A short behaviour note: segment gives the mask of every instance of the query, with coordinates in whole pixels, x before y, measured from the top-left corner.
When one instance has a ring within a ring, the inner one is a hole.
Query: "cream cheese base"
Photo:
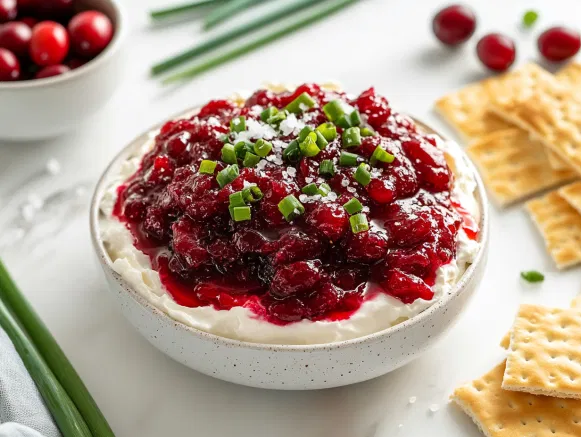
[[[421,313],[445,295],[451,292],[469,264],[473,262],[480,248],[480,244],[468,238],[463,229],[459,233],[456,259],[436,271],[436,282],[432,288],[435,296],[430,301],[418,299],[411,304],[406,304],[384,293],[380,293],[368,300],[347,320],[333,321],[316,321],[304,320],[282,326],[276,325],[257,317],[249,308],[235,307],[229,310],[217,310],[210,306],[192,308],[181,306],[174,301],[161,282],[158,272],[152,269],[150,258],[134,247],[134,238],[126,226],[115,218],[112,214],[117,195],[117,188],[137,171],[143,154],[152,147],[152,140],[143,146],[142,153],[122,163],[110,180],[108,189],[103,196],[100,203],[101,215],[99,222],[100,234],[112,262],[113,269],[135,290],[149,302],[172,318],[190,327],[227,338],[255,343],[297,345],[324,344],[357,338],[383,330]],[[478,221],[480,215],[475,197],[476,184],[471,168],[460,153],[457,143],[440,141],[438,145],[454,160],[453,168],[455,176],[453,195]]]

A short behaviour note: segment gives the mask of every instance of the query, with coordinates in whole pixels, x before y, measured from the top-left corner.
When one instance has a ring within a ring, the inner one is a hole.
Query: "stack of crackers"
[[[466,414],[470,416],[487,437],[581,437],[581,298],[577,298],[570,309],[559,309],[533,305],[521,305],[512,328],[501,344],[509,350],[507,359],[482,377],[455,390],[451,398]]]
[[[472,84],[437,101],[436,109],[468,143],[467,152],[478,168],[492,198],[499,206],[503,207],[542,193],[550,189],[561,188],[526,203],[526,208],[543,236],[549,253],[559,268],[566,268],[581,263],[581,182],[573,182],[581,178],[581,64],[571,63],[554,75],[535,64],[531,63],[508,73]]]

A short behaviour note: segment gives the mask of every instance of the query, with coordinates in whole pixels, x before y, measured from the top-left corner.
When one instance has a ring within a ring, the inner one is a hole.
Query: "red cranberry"
[[[329,203],[319,203],[311,212],[307,218],[307,223],[327,237],[330,241],[336,241],[340,239],[347,230],[349,226],[349,217],[343,206]]]
[[[314,262],[301,261],[278,268],[272,280],[270,291],[271,295],[282,298],[306,292],[313,291],[316,285],[321,281],[322,277],[320,269],[320,263]]]
[[[319,236],[311,234],[311,235],[293,228],[283,235],[276,244],[276,252],[273,257],[273,261],[275,265],[293,262],[308,259],[314,259],[323,253],[324,248],[324,244]]]
[[[303,301],[309,310],[309,316],[317,316],[333,310],[338,305],[339,301],[340,291],[332,284],[326,283],[317,291]]]
[[[15,22],[10,22],[0,26],[0,46],[11,51],[17,56],[21,58],[26,57],[28,53],[32,32],[29,26],[22,22],[14,21]]]
[[[37,19],[33,17],[27,16],[28,17],[23,17],[19,19],[19,21],[25,24],[31,29],[38,23],[38,20]]]
[[[176,254],[180,255],[184,262],[191,268],[196,268],[206,263],[210,260],[210,255],[202,243],[201,239],[202,233],[189,219],[183,219],[173,224],[172,228],[173,234],[173,248]]]
[[[508,70],[514,62],[516,57],[516,50],[515,45],[512,39],[501,34],[493,33],[484,36],[479,41],[477,45],[477,54],[479,59],[485,66],[491,70],[500,72]]]
[[[570,58],[577,54],[581,47],[581,38],[579,32],[573,29],[564,27],[554,27],[547,30],[540,35],[538,39],[538,48],[543,57],[552,62],[560,62]]]
[[[383,124],[385,123],[391,114],[391,109],[387,101],[384,97],[376,95],[374,88],[370,88],[362,93],[357,99],[356,104],[359,110],[368,117],[368,123],[373,127],[377,129]]]
[[[387,246],[388,242],[386,236],[376,231],[371,230],[369,231],[350,235],[346,242],[345,249],[345,255],[347,260],[351,262],[366,263],[373,263],[383,258],[387,251]]]
[[[269,310],[270,314],[279,319],[285,322],[292,322],[301,320],[307,313],[307,310],[303,302],[296,298],[290,297],[292,298],[285,299],[281,301],[275,301],[270,305]]]
[[[74,0],[33,0],[33,4],[32,8],[36,15],[44,17],[51,17],[57,19],[61,19],[66,18],[72,14],[73,10]]]
[[[384,290],[389,294],[397,298],[407,304],[412,303],[417,299],[431,300],[434,294],[432,290],[420,279],[412,275],[403,272],[397,269],[388,271],[386,279],[381,284]]]
[[[449,190],[452,179],[452,175],[445,159],[444,153],[439,149],[419,140],[410,140],[402,143],[402,148],[410,159],[416,169],[421,182],[422,188],[436,192]]]
[[[38,72],[35,76],[36,79],[39,79],[51,77],[63,74],[69,72],[70,68],[68,66],[60,64],[52,65],[45,67],[38,71]]]
[[[6,49],[0,47],[0,81],[12,81],[17,80],[20,76],[20,66],[19,62],[17,58],[13,53]]]
[[[69,23],[68,28],[71,40],[71,45],[77,54],[87,57],[94,57],[103,51],[110,42],[113,36],[113,26],[110,19],[102,13],[97,11],[85,11],[74,16]]]
[[[437,13],[433,20],[432,27],[435,36],[444,44],[452,46],[461,44],[467,41],[474,33],[476,26],[476,18],[474,12],[466,6],[460,5],[452,5],[443,9]]]
[[[17,13],[17,5],[16,0],[0,0],[0,22],[4,22],[16,19]]]
[[[58,23],[51,21],[43,21],[34,27],[32,33],[32,38],[30,44],[30,55],[32,60],[39,66],[45,66],[59,64],[64,60],[68,52],[69,46],[69,37],[65,28]]]

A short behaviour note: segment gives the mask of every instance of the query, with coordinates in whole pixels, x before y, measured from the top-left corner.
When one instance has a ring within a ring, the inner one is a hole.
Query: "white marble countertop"
[[[455,385],[479,376],[500,361],[503,353],[497,345],[521,301],[565,306],[579,290],[580,269],[558,273],[543,249],[542,243],[521,207],[502,211],[493,208],[489,267],[481,288],[456,327],[438,346],[413,363],[382,378],[350,387],[314,392],[273,392],[236,386],[204,376],[175,363],[152,347],[126,322],[107,293],[105,282],[93,255],[89,235],[87,207],[68,217],[65,228],[47,238],[33,237],[2,254],[17,281],[47,323],[86,382],[119,437],[264,435],[318,437],[372,437],[403,436],[464,437],[481,435],[469,420],[446,402]],[[127,74],[121,87],[107,107],[77,131],[57,139],[31,144],[0,144],[0,216],[10,214],[14,206],[5,202],[15,191],[20,202],[30,193],[43,194],[87,180],[92,185],[109,160],[130,140],[151,125],[187,107],[237,90],[257,88],[263,81],[289,82],[338,80],[355,93],[373,84],[398,107],[438,127],[446,128],[430,109],[435,98],[485,75],[474,56],[474,42],[457,51],[445,51],[434,42],[428,21],[442,1],[366,0],[339,15],[201,77],[177,89],[164,88],[147,76],[147,68],[155,61],[202,38],[199,23],[186,23],[163,29],[148,26],[146,11],[171,0],[125,0],[131,27],[127,42]],[[535,36],[543,27],[564,22],[579,26],[581,2],[573,0],[514,0],[472,1],[480,19],[478,34],[499,29],[518,39],[518,63],[536,58]],[[63,170],[31,190],[20,188],[30,175],[42,168],[51,157],[59,161]],[[547,280],[539,286],[530,286],[519,281],[519,271],[537,268],[547,273]],[[537,6],[541,17],[533,31],[524,33],[518,26],[525,9]],[[428,410],[433,403],[441,407],[434,414]],[[417,403],[407,404],[411,396],[417,397]]]

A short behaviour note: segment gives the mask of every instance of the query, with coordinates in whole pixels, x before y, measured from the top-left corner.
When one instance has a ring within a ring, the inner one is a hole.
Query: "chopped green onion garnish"
[[[204,174],[213,175],[217,164],[215,161],[207,160],[203,160],[200,165],[199,169],[199,173]]]
[[[307,135],[304,141],[300,142],[299,145],[300,151],[303,156],[310,157],[316,156],[320,151],[320,150],[316,142],[317,138],[316,133],[312,132]]]
[[[285,111],[280,111],[275,114],[267,119],[267,123],[271,125],[276,125],[285,120],[287,115]]]
[[[344,111],[341,102],[338,100],[334,100],[323,106],[323,110],[325,114],[330,121],[335,121],[339,119],[344,113]]]
[[[360,129],[357,127],[351,127],[344,131],[342,136],[343,146],[347,148],[352,147],[361,146],[361,140]]]
[[[231,132],[242,132],[246,130],[246,118],[243,116],[233,118],[230,122],[230,128]]]
[[[254,145],[254,150],[255,154],[263,158],[267,156],[271,151],[273,147],[271,143],[266,141],[262,139],[258,139]]]
[[[351,226],[352,232],[356,234],[362,232],[369,230],[369,226],[367,218],[364,214],[359,213],[359,214],[352,215],[349,220]]]
[[[238,159],[244,159],[245,156],[247,152],[253,153],[254,151],[254,144],[250,142],[246,141],[240,141],[234,146],[234,150],[236,155]]]
[[[521,272],[521,277],[528,282],[535,283],[544,281],[545,278],[543,274],[537,271],[527,271],[525,272]]]
[[[222,161],[229,164],[236,164],[237,162],[237,157],[234,146],[230,144],[225,144],[227,145],[224,145],[221,152],[222,152],[221,157]]]
[[[351,166],[349,167],[357,166],[359,155],[348,152],[341,152],[339,163],[342,166]]]
[[[349,119],[352,126],[358,126],[360,125],[362,120],[360,114],[358,110],[354,110],[349,116]]]
[[[533,10],[529,10],[524,14],[523,19],[523,26],[527,28],[528,28],[532,27],[537,20],[538,18],[538,14],[537,12]]]
[[[222,170],[217,174],[216,179],[220,187],[222,188],[236,179],[239,175],[239,170],[238,165],[234,164],[227,167]]]
[[[319,170],[319,174],[324,175],[332,176],[334,175],[336,170],[334,164],[332,160],[323,160],[320,164]]]
[[[309,126],[305,126],[300,132],[298,137],[298,141],[301,142],[305,140],[310,133],[314,132],[314,130],[313,128]]]
[[[305,111],[310,108],[314,107],[316,102],[312,98],[308,93],[304,92],[301,94],[290,103],[284,108],[291,113],[299,113]]]
[[[318,146],[320,150],[322,150],[326,148],[328,144],[328,142],[322,134],[318,131],[316,131],[317,141],[316,139],[317,146]]]
[[[294,163],[298,162],[301,156],[301,153],[298,141],[294,140],[284,149],[283,154],[283,159],[284,159],[292,163]]]
[[[221,142],[226,143],[228,143],[230,140],[230,135],[228,134],[221,134],[219,138]]]
[[[349,116],[345,114],[343,114],[335,121],[336,125],[344,129],[347,129],[351,127],[352,126],[350,120]]]
[[[379,161],[385,163],[392,163],[395,159],[394,155],[391,154],[384,150],[381,146],[382,145],[378,145],[374,151],[370,159],[370,164],[374,165]]]
[[[282,213],[286,220],[290,222],[305,212],[305,208],[297,198],[293,195],[289,195],[279,202],[278,207],[279,211]]]
[[[331,187],[327,184],[326,183],[322,183],[319,187],[318,190],[319,194],[325,197],[332,191]]]
[[[243,191],[239,191],[233,193],[229,195],[229,206],[231,207],[235,207],[246,206],[246,200],[244,199],[244,195]]]
[[[314,183],[310,183],[302,188],[302,193],[312,196],[313,195],[319,194],[317,185]]]
[[[260,117],[262,121],[267,122],[268,120],[279,112],[277,108],[275,107],[270,107],[262,111]]]
[[[260,162],[261,158],[253,153],[247,152],[243,160],[243,166],[246,167],[254,167]]]
[[[246,188],[242,190],[243,197],[245,201],[249,203],[253,203],[257,202],[263,198],[264,196],[262,192],[258,186],[254,185],[251,186]]]
[[[366,186],[370,183],[371,179],[371,175],[369,171],[369,167],[366,163],[361,163],[358,167],[356,171],[354,176],[355,178],[361,185]]]
[[[236,207],[230,208],[231,215],[233,220],[237,222],[246,221],[251,220],[251,208],[248,206],[243,206],[239,207]]]
[[[322,134],[324,138],[328,141],[333,141],[337,136],[337,132],[336,127],[333,123],[327,122],[329,123],[324,123],[318,126],[316,130]]]
[[[375,135],[375,131],[372,128],[368,127],[364,127],[360,128],[361,137],[366,137],[373,136]]]
[[[352,215],[362,211],[363,207],[363,206],[358,199],[354,198],[353,198],[347,202],[343,205],[348,214]]]

